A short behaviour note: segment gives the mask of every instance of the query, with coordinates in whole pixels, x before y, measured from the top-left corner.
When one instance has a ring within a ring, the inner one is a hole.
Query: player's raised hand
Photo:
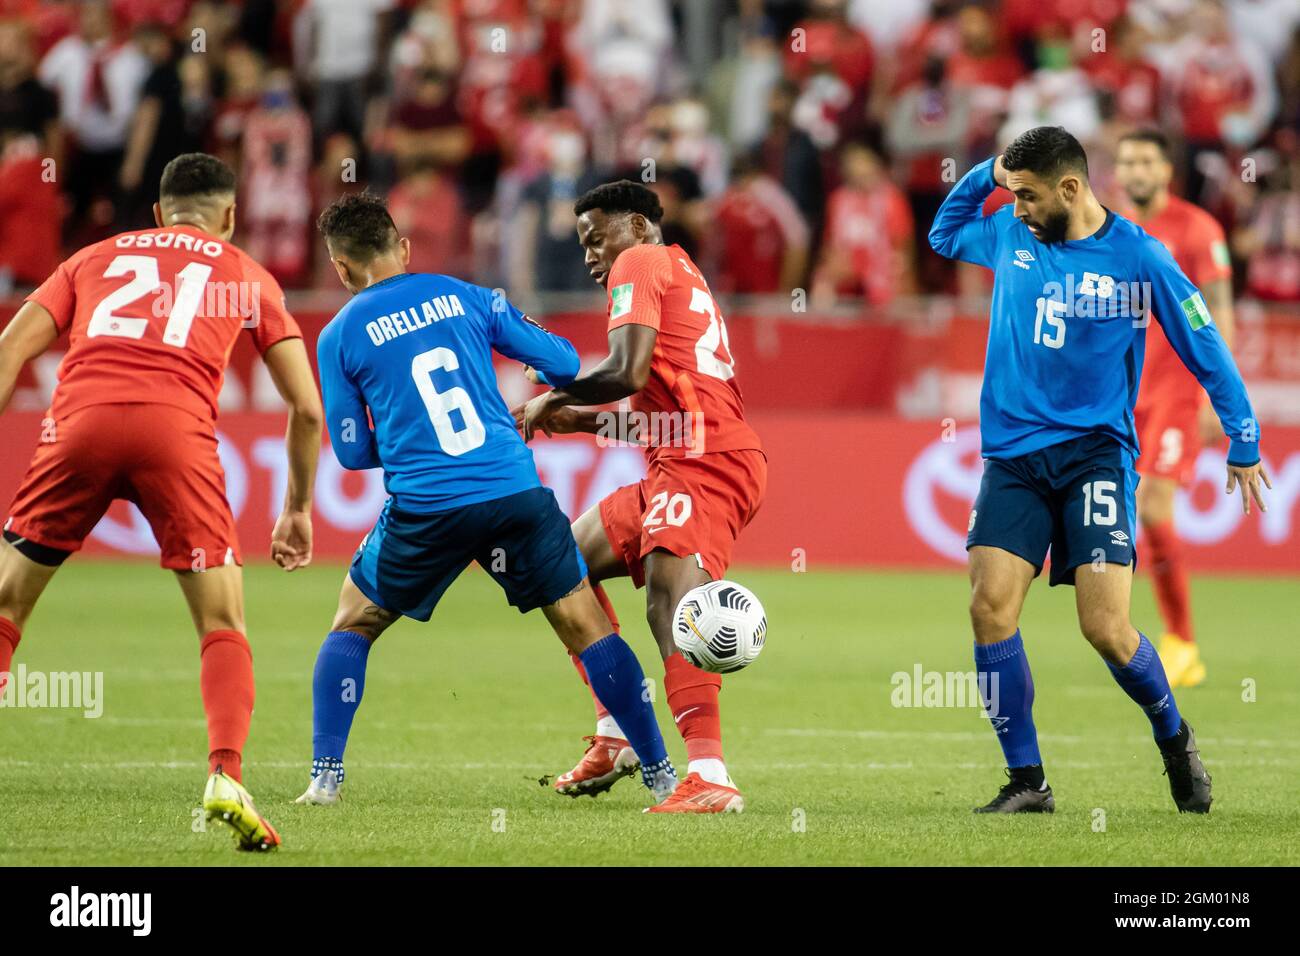
[[[1003,156],[999,154],[995,161],[993,169],[993,174],[996,184],[1004,188],[1007,188],[1007,172],[1003,164]]]
[[[310,564],[312,556],[312,528],[310,512],[285,510],[281,513],[273,529],[271,548],[271,557],[283,570],[290,571]]]
[[[1262,496],[1261,482],[1271,490],[1271,482],[1261,462],[1245,467],[1228,464],[1227,469],[1228,475],[1225,493],[1230,494],[1234,491],[1234,487],[1241,487],[1243,510],[1246,515],[1250,515],[1250,504],[1252,497],[1258,504],[1262,513],[1268,510]]]
[[[524,365],[524,374],[528,381],[533,384],[543,384],[538,372],[532,366]]]

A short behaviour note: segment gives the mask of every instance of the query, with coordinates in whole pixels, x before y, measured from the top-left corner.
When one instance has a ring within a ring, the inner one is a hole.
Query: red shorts
[[[730,564],[735,540],[759,510],[766,490],[767,458],[759,449],[707,453],[699,456],[662,458],[650,465],[645,480],[618,489],[600,502],[600,517],[614,552],[622,559],[636,587],[644,586],[643,557],[658,548],[682,557],[692,556],[714,580],[721,578]]]
[[[28,471],[15,496],[5,528],[13,534],[49,548],[76,552],[112,503],[118,497],[135,503],[148,521],[161,548],[161,566],[175,570],[192,570],[241,561],[233,517],[226,499],[224,473],[219,461],[214,425],[186,410],[161,404],[99,404],[78,409],[55,421],[43,436]]]
[[[1193,479],[1196,460],[1201,449],[1199,425],[1199,405],[1194,402],[1158,403],[1135,413],[1135,425],[1141,454],[1136,464],[1137,471],[1143,476],[1169,478],[1185,486]]]

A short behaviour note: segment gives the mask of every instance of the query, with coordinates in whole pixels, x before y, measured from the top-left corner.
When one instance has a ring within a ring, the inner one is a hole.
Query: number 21
[[[157,259],[151,256],[119,255],[110,262],[104,273],[104,278],[116,278],[131,274],[131,280],[102,299],[94,309],[86,331],[87,337],[108,336],[141,339],[148,327],[149,319],[118,315],[113,310],[133,303],[159,287],[160,279]],[[191,261],[176,275],[180,285],[161,338],[166,345],[184,349],[201,301],[204,287],[212,271],[212,266]]]

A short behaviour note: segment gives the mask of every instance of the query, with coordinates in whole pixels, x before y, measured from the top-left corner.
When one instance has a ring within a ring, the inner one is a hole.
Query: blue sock
[[[1182,719],[1157,652],[1145,636],[1139,633],[1139,646],[1127,665],[1120,668],[1107,661],[1107,665],[1115,679],[1133,701],[1143,709],[1151,723],[1155,739],[1159,741],[1175,736],[1181,727]]]
[[[1042,764],[1032,712],[1035,690],[1019,629],[1011,637],[995,643],[973,647],[982,698],[1005,756],[1007,768],[1014,768]]]
[[[618,724],[641,763],[643,781],[650,787],[657,770],[672,769],[649,696],[645,691],[645,679],[640,663],[631,649],[616,632],[597,641],[581,652],[580,657],[593,691]]]
[[[371,642],[360,635],[350,631],[335,631],[328,634],[320,648],[313,673],[313,779],[325,770],[335,770],[341,783],[343,777],[343,757],[352,722],[361,700],[364,687],[366,664]]]

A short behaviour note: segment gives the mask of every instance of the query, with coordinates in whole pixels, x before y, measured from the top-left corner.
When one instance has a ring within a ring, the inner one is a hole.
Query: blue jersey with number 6
[[[1230,442],[1228,461],[1245,466],[1259,461],[1259,430],[1243,381],[1195,285],[1186,277],[1163,244],[1132,222],[1108,211],[1103,227],[1085,239],[1041,244],[1006,205],[991,216],[982,216],[982,204],[996,186],[992,158],[971,169],[946,197],[928,237],[939,254],[991,268],[995,275],[980,416],[983,457],[1011,459],[1097,431],[1115,437],[1135,458],[1139,450],[1132,418],[1143,364],[1148,316],[1154,316],[1178,356],[1207,391]]]
[[[323,330],[318,341],[318,361],[328,430],[336,458],[347,469],[383,468],[386,489],[399,509],[432,512],[512,495],[541,485],[531,452],[523,442],[498,388],[492,360],[492,350],[541,370],[553,385],[567,385],[579,372],[579,360],[572,343],[541,328],[497,292],[444,275],[409,273],[383,280],[358,293]]]

